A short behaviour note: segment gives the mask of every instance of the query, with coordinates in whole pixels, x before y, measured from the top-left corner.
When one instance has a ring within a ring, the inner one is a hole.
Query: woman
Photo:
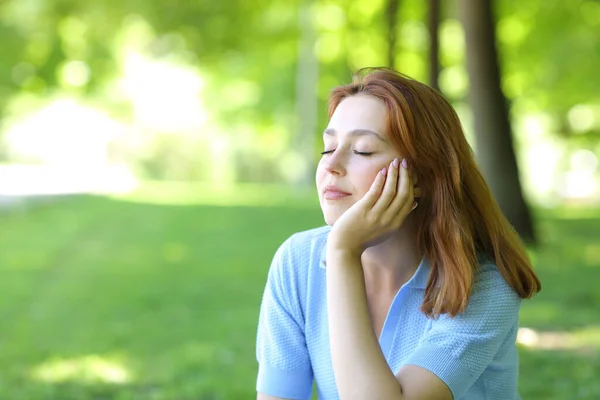
[[[324,135],[324,151],[316,175],[320,203],[327,226],[293,235],[277,251],[270,270],[260,312],[257,346],[259,368],[257,383],[258,399],[309,399],[315,378],[320,400],[386,399],[434,400],[469,399],[517,400],[518,355],[515,343],[521,299],[528,298],[540,290],[540,285],[517,235],[502,214],[478,168],[454,110],[440,94],[425,85],[387,69],[367,69],[356,75],[352,84],[333,89],[329,105],[330,120]]]

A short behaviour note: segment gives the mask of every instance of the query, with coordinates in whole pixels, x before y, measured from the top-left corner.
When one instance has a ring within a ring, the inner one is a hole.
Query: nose
[[[335,151],[324,158],[323,163],[324,168],[328,173],[336,175],[345,175],[346,171],[345,166],[345,162],[343,154],[337,152],[339,151]]]

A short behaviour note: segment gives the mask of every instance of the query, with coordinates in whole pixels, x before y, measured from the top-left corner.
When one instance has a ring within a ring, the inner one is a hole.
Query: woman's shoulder
[[[286,239],[280,247],[280,250],[283,249],[289,252],[294,253],[306,254],[321,250],[325,243],[331,227],[329,225],[320,227],[294,233]]]
[[[492,260],[488,258],[480,258],[475,274],[469,303],[477,302],[484,303],[490,307],[506,307],[512,309],[517,313],[521,303],[521,299],[516,291],[511,287],[502,274],[496,263]]]
[[[327,226],[320,227],[294,233],[285,240],[279,247],[275,255],[274,261],[284,267],[291,264],[298,267],[292,269],[297,271],[299,268],[308,267],[313,264],[318,265],[324,256],[325,243],[331,227]]]
[[[474,281],[475,286],[479,285],[484,287],[491,286],[496,286],[506,288],[511,292],[515,292],[510,286],[503,276],[499,268],[494,260],[488,257],[478,257],[478,264],[475,270]]]
[[[325,241],[331,229],[331,227],[327,225],[307,230],[298,232],[293,234],[290,238],[296,241],[296,244],[321,242]]]

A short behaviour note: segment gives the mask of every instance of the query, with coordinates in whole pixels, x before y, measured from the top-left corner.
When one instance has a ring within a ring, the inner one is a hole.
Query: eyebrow
[[[374,136],[380,140],[384,142],[387,142],[387,140],[379,134],[377,132],[367,129],[355,129],[353,130],[348,132],[349,135],[354,136]],[[337,135],[336,131],[333,129],[329,128],[324,131],[324,135],[335,136]]]

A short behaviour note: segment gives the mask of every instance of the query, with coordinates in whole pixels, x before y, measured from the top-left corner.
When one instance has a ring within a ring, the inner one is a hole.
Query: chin
[[[343,213],[343,211],[326,210],[322,210],[324,219],[327,225],[332,226]]]
[[[324,219],[327,225],[333,226],[336,221],[340,218],[349,207],[349,205],[336,202],[332,204],[325,201],[321,200],[321,208]]]
[[[326,216],[328,215],[324,215],[324,219],[326,224],[329,226],[333,226],[336,220],[337,219],[331,219],[333,218]]]
[[[332,225],[335,224],[335,219],[331,219],[333,218],[326,216],[328,215],[323,215],[325,221],[325,225],[326,224],[330,226],[334,226]]]

